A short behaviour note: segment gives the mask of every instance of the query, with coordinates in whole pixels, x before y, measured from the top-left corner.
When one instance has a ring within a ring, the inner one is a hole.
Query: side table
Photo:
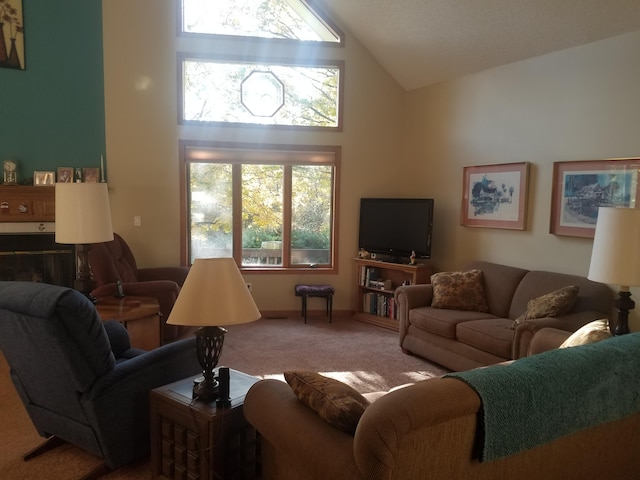
[[[131,341],[132,347],[148,350],[152,350],[160,346],[162,337],[161,332],[161,316],[158,301],[152,297],[126,296],[122,298],[110,297],[98,297],[96,305],[96,309],[103,320],[117,320],[127,328]]]
[[[230,390],[231,406],[217,408],[215,401],[207,402],[192,399],[193,377],[154,389],[150,392],[150,416],[152,478],[166,480],[188,480],[255,479],[257,469],[256,450],[258,446],[255,430],[246,422],[243,412],[243,401],[248,390],[259,378],[230,369]]]

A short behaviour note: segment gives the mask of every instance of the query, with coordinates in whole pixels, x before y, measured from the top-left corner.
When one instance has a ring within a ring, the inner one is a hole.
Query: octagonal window
[[[284,85],[271,71],[253,71],[241,82],[241,103],[252,115],[262,117],[272,117],[284,106]]]

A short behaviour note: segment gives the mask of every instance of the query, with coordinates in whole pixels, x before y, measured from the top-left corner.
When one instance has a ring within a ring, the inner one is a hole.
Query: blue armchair
[[[0,282],[0,347],[9,365],[12,380],[38,433],[53,443],[69,442],[102,458],[107,471],[132,462],[149,452],[149,390],[201,372],[196,356],[195,339],[181,340],[147,352],[130,347],[128,334],[122,325],[114,321],[102,322],[92,303],[76,290],[42,283],[18,282]]]

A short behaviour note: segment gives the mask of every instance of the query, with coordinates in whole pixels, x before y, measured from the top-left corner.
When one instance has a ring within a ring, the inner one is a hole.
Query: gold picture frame
[[[100,172],[99,168],[90,167],[87,167],[83,168],[83,179],[85,183],[98,183],[99,179],[99,172]]]
[[[51,171],[34,171],[33,182],[34,186],[50,186],[54,185],[55,181],[55,172]]]

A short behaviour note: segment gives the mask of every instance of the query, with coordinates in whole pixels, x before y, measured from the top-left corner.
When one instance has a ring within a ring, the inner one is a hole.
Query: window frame
[[[341,60],[321,60],[299,59],[294,60],[281,57],[261,57],[249,55],[244,56],[178,51],[177,56],[177,106],[178,124],[187,126],[214,127],[227,127],[275,130],[287,130],[329,132],[343,132],[343,127],[345,61]],[[339,69],[337,104],[337,125],[332,127],[297,125],[278,125],[237,122],[186,120],[184,116],[184,60],[196,60],[232,63],[257,63],[267,65],[273,65],[299,67],[330,67]]]
[[[179,140],[180,182],[180,197],[181,265],[191,265],[190,237],[191,238],[189,171],[188,163],[210,163],[205,159],[193,158],[190,149],[237,150],[239,154],[249,151],[262,152],[300,152],[304,154],[315,152],[320,152],[333,155],[333,162],[306,160],[308,161],[282,160],[244,160],[240,159],[229,162],[235,165],[250,164],[294,165],[327,164],[334,166],[331,214],[330,260],[329,265],[291,264],[291,247],[290,236],[292,219],[291,202],[291,191],[285,184],[283,203],[283,242],[282,265],[274,266],[254,266],[242,265],[242,220],[235,213],[232,220],[233,228],[233,257],[242,272],[253,273],[338,273],[338,246],[340,166],[341,146],[280,144],[264,144],[190,140]],[[232,198],[234,213],[241,208],[241,191],[235,189],[241,186],[239,177],[233,175],[234,189]]]
[[[329,17],[322,6],[317,1],[311,0],[300,0],[315,16],[319,22],[321,22],[339,38],[339,42],[329,41],[302,40],[283,38],[271,38],[237,35],[229,35],[183,31],[183,4],[182,0],[176,0],[176,32],[178,37],[197,39],[230,40],[236,43],[243,42],[258,43],[262,45],[272,45],[273,47],[284,46],[298,46],[303,45],[313,47],[333,47],[344,48],[345,44],[345,34]]]

